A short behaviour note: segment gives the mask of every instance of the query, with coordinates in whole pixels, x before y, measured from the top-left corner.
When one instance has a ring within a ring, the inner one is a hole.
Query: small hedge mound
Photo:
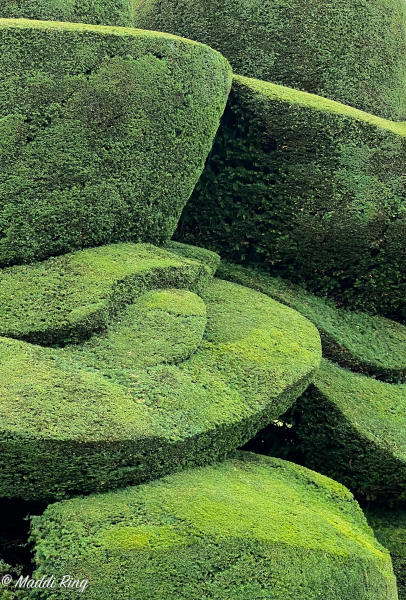
[[[126,26],[131,25],[132,4],[132,0],[2,0],[0,11],[0,18],[20,18],[77,22],[107,25],[117,25]]]
[[[406,500],[406,441],[404,425],[406,421],[406,385],[392,385],[349,372],[323,359],[321,368],[310,387],[295,405],[287,418],[293,425],[299,448],[304,456],[306,466],[313,468],[343,483],[355,493],[373,500],[378,499],[385,502]]]
[[[63,23],[0,19],[0,264],[26,263],[74,249],[120,241],[163,243],[170,238],[177,224],[180,213],[201,173],[223,111],[230,85],[230,67],[219,53],[203,45],[167,35],[130,29]]]
[[[382,116],[396,119],[405,117],[406,47],[406,10],[403,0],[336,0],[332,3],[321,0],[212,0],[180,0],[133,0],[135,26],[174,33],[206,43],[222,52],[230,61],[236,73],[278,83],[325,96]]]
[[[316,325],[321,336],[324,356],[351,370],[367,374],[388,382],[406,383],[406,327],[394,321],[381,317],[359,312],[353,312],[337,307],[332,302],[314,295],[284,279],[273,277],[262,271],[222,261],[217,275],[223,279],[235,282],[261,292],[298,311]]]
[[[404,243],[406,232],[405,180],[404,176],[406,124],[383,120],[327,99],[257,80],[235,77],[231,97],[205,171],[184,212],[178,238],[216,249],[234,262],[263,264],[275,273],[306,284],[309,289],[321,295],[327,294],[357,309],[406,318],[406,255]]]
[[[128,488],[122,491],[66,501],[49,506],[42,516],[33,518],[32,538],[35,544],[36,579],[53,572],[58,583],[63,575],[74,572],[76,580],[89,582],[85,595],[91,600],[131,598],[135,600],[198,600],[205,598],[244,600],[261,599],[284,600],[355,600],[397,600],[395,580],[388,552],[376,541],[359,507],[345,488],[333,481],[292,463],[247,453],[240,453],[226,462],[173,475],[146,485]],[[73,592],[56,587],[40,591],[38,597],[50,600],[68,597]]]
[[[321,352],[319,335],[315,327],[298,313],[257,292],[231,283],[215,280],[202,294],[207,314],[202,300],[187,290],[152,290],[138,297],[115,317],[105,332],[94,335],[86,342],[57,348],[48,348],[9,338],[0,338],[0,497],[19,497],[27,500],[61,498],[74,493],[101,491],[154,478],[189,465],[206,463],[224,457],[226,453],[245,443],[274,418],[286,411],[307,387],[319,365]],[[168,274],[173,275],[174,269],[169,266]]]
[[[80,251],[28,265],[16,266],[3,269],[0,274],[0,335],[46,345],[78,342],[105,328],[108,322],[127,304],[131,302],[139,295],[148,289],[170,287],[201,291],[211,280],[216,266],[215,255],[205,264],[186,257],[185,253],[193,256],[193,249],[181,246],[184,256],[147,244],[120,243]]]
[[[388,549],[391,555],[395,574],[397,578],[398,588],[399,600],[406,600],[406,510],[389,510],[381,508],[375,508],[369,507],[365,512],[368,521],[380,543]]]

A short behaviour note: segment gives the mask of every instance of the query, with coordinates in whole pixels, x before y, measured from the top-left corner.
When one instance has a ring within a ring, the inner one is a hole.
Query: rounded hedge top
[[[177,224],[179,216],[201,173],[227,99],[230,85],[230,66],[221,55],[204,45],[167,35],[130,29],[66,23],[2,19],[0,27],[0,265],[31,262],[74,249],[120,241],[163,243],[170,238]]]
[[[230,61],[236,73],[282,84],[326,96],[382,116],[401,118],[405,116],[406,50],[406,8],[403,0],[336,0],[332,3],[321,0],[213,0],[209,3],[204,0],[183,0],[175,3],[171,0],[134,0],[134,24],[139,27],[166,31],[204,42],[221,51]]]
[[[235,458],[213,466],[183,472],[149,484],[112,493],[71,500],[49,506],[42,517],[34,517],[32,536],[35,543],[36,578],[50,572],[55,574],[74,573],[76,578],[90,581],[86,593],[89,599],[176,600],[194,600],[205,598],[220,600],[315,600],[319,598],[326,600],[396,600],[396,585],[388,552],[376,542],[360,509],[346,489],[333,481],[299,466],[277,459],[240,452]],[[63,591],[45,590],[47,600],[64,598]]]

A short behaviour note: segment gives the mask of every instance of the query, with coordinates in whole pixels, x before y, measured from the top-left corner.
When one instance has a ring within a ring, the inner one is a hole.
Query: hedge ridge
[[[89,581],[86,593],[90,600],[129,598],[136,599],[196,600],[202,598],[245,600],[256,598],[279,600],[315,600],[322,597],[326,600],[396,600],[396,586],[388,553],[374,538],[359,507],[345,488],[320,475],[286,461],[239,452],[227,461],[213,466],[185,471],[148,484],[111,493],[66,501],[49,506],[42,517],[33,519],[32,538],[35,543],[36,578],[49,571],[57,575],[68,572]],[[55,589],[41,591],[38,597],[53,600],[67,597],[63,591]]]
[[[0,184],[0,265],[30,262],[75,249],[120,241],[163,243],[171,237],[182,209],[198,180],[224,108],[230,85],[230,67],[222,56],[204,45],[162,34],[129,29],[66,23],[3,19],[0,23],[0,166],[2,173]]]
[[[216,249],[230,261],[262,265],[273,273],[304,284],[318,295],[328,295],[353,308],[400,318],[406,318],[406,285],[405,281],[406,255],[403,239],[406,231],[405,184],[403,173],[405,158],[405,125],[386,121],[326,99],[265,82],[235,76],[229,103],[205,170],[183,214],[177,236],[181,239]]]

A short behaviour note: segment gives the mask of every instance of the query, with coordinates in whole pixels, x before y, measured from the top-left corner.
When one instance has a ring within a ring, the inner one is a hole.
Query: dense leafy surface
[[[65,308],[80,300],[85,304],[87,292],[95,303],[117,296],[120,308],[104,324],[105,329],[79,344],[68,344],[61,348],[49,348],[6,337],[0,339],[0,420],[2,424],[0,496],[36,499],[58,498],[70,493],[102,490],[155,477],[191,464],[200,464],[217,459],[244,443],[271,420],[286,411],[307,386],[320,360],[320,340],[316,328],[299,314],[264,295],[232,283],[216,280],[203,291],[213,267],[145,245],[120,245],[83,251],[64,258],[83,267],[70,296],[65,296]],[[47,293],[46,277],[54,282],[62,260],[57,258],[58,269],[49,268],[50,261],[36,267],[45,279],[40,293]],[[36,287],[32,278],[20,289],[30,295]],[[52,303],[48,308],[51,331],[56,308]],[[191,292],[172,287],[195,289],[196,282],[203,299]],[[21,280],[22,267],[8,269]],[[177,251],[190,254],[192,250],[178,246]],[[61,290],[66,291],[66,280],[61,276]],[[109,294],[109,286],[118,293]],[[28,273],[34,275],[34,265]]]
[[[298,446],[304,454],[306,465],[330,476],[348,486],[352,491],[372,499],[395,501],[406,499],[406,440],[405,433],[406,411],[406,385],[392,385],[349,372],[323,359],[321,368],[308,390],[299,400],[288,418],[293,422],[298,441]]]
[[[388,549],[391,555],[394,569],[397,578],[398,588],[399,600],[406,600],[406,509],[392,510],[369,507],[365,512],[370,525],[373,529],[376,536],[380,543]]]
[[[317,600],[396,600],[396,588],[388,553],[375,540],[361,511],[349,492],[339,484],[304,468],[281,460],[240,453],[235,458],[214,466],[186,471],[146,485],[128,488],[118,492],[71,500],[51,505],[41,518],[35,518],[32,534],[36,545],[37,578],[46,573],[75,573],[76,577],[89,579],[87,597],[92,600],[131,598],[135,600],[192,600],[211,598],[218,600]],[[68,593],[58,590],[45,590],[40,597],[48,600],[67,597]]]
[[[316,293],[330,295],[342,302],[362,310],[406,317],[406,252],[404,242],[406,222],[404,165],[405,161],[406,124],[388,121],[324,98],[258,80],[236,77],[225,115],[204,173],[184,213],[179,235],[200,245],[212,247],[235,262],[258,263],[287,278],[301,282]]]
[[[324,356],[352,370],[368,374],[389,382],[406,382],[406,326],[382,317],[337,308],[332,302],[314,295],[284,279],[273,277],[262,271],[228,263],[223,261],[217,272],[219,277],[257,290],[298,311],[315,324],[321,336]]]
[[[128,240],[161,243],[171,238],[180,214],[201,172],[222,114],[230,86],[230,70],[227,62],[220,54],[203,45],[162,34],[129,29],[65,23],[2,19],[0,25],[0,264],[25,263],[78,248]]]
[[[406,9],[402,0],[337,0],[330,2],[319,0],[218,0],[179,0],[133,0],[135,25],[143,28],[166,31],[204,42],[221,51],[230,61],[236,73],[278,83],[325,96],[382,116],[401,118],[405,117],[406,45]]]

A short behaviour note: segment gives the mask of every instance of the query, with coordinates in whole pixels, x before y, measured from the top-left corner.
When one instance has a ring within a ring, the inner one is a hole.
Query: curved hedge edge
[[[406,417],[406,385],[389,384],[347,371],[323,359],[321,367],[309,388],[281,420],[290,424],[297,441],[297,448],[302,453],[304,465],[319,471],[346,485],[353,493],[368,500],[377,500],[389,504],[402,503],[406,498],[406,441],[404,435],[404,425]]]
[[[213,277],[216,272],[220,264],[220,256],[214,252],[201,247],[189,245],[174,241],[171,241],[164,247],[171,252],[186,258],[199,261],[212,269]]]
[[[391,556],[395,574],[397,579],[399,600],[406,600],[406,508],[400,509],[387,509],[369,506],[364,511],[368,521],[374,532],[375,536],[381,544],[389,550]]]
[[[227,453],[246,442],[269,422],[286,411],[307,387],[319,365],[321,352],[319,335],[315,327],[298,313],[256,292],[231,283],[216,280],[205,293],[208,321],[202,345],[191,358],[177,366],[163,365],[146,369],[104,369],[101,360],[94,369],[79,358],[75,363],[69,355],[69,348],[51,349],[5,338],[0,345],[0,407],[2,428],[0,482],[0,497],[20,497],[26,499],[59,499],[71,494],[106,490],[155,478],[190,465],[207,463],[224,458]]]
[[[32,520],[31,539],[35,546],[36,578],[49,571],[55,574],[73,572],[79,578],[88,580],[87,594],[90,600],[118,599],[124,596],[136,600],[159,600],[163,599],[196,600],[200,598],[271,598],[275,600],[306,600],[317,596],[329,600],[355,600],[396,600],[396,586],[389,554],[375,539],[362,512],[350,493],[338,483],[287,461],[240,452],[222,463],[181,472],[141,486],[131,487],[115,492],[68,500],[49,506],[43,515]],[[56,591],[46,599],[60,599],[60,592]]]
[[[406,383],[406,326],[386,318],[359,312],[352,312],[343,308],[337,308],[333,302],[325,298],[320,298],[301,287],[283,279],[274,277],[262,271],[221,261],[217,274],[222,278],[255,289],[296,310],[316,325],[319,331],[322,341],[323,355],[343,367],[391,383]]]
[[[94,333],[105,329],[121,310],[143,292],[155,288],[179,288],[201,293],[212,279],[213,267],[190,258],[147,244],[118,243],[79,251],[33,264],[10,267],[1,271],[0,288],[0,335],[43,345],[64,344],[86,340]]]

